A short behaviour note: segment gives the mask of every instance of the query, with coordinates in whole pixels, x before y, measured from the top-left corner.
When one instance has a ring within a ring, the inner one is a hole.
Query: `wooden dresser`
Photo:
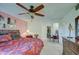
[[[63,38],[63,55],[79,55],[79,45],[71,41],[66,39],[67,38]]]

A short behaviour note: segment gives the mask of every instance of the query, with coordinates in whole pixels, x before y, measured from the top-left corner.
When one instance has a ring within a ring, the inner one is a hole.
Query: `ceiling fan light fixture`
[[[29,7],[32,9],[35,7],[32,5]]]

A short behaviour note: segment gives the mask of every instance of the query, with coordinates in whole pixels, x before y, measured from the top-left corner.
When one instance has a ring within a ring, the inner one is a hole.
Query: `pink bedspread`
[[[26,38],[20,38],[19,40],[15,40],[4,42],[5,43],[0,43],[0,55],[39,55],[41,51],[41,50],[43,47],[43,43],[40,39]]]

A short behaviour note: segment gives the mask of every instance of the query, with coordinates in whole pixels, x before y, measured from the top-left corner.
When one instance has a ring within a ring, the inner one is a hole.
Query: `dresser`
[[[63,38],[63,55],[79,55],[79,45],[65,38]]]

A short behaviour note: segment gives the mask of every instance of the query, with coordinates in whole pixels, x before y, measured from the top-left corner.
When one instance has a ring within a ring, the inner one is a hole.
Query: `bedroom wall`
[[[33,19],[32,22],[28,23],[28,28],[30,32],[34,34],[34,33],[38,33],[40,38],[44,39],[42,40],[47,40],[46,35],[47,37],[46,33],[47,35],[47,26],[51,26],[51,36],[54,32],[53,24],[56,23],[58,23],[58,20],[55,20],[51,19],[53,20],[45,19]]]
[[[71,24],[73,28],[72,31],[72,35],[70,36],[74,37],[73,39],[70,40],[74,42],[75,42],[75,39],[74,39],[75,37],[75,19],[78,15],[79,17],[79,10],[76,11],[74,7],[61,21],[60,23],[61,27],[60,25],[61,32],[61,36],[68,37],[69,36],[69,32],[68,28],[69,24]]]
[[[0,26],[0,29],[4,29],[5,31],[5,29],[10,30],[20,30],[20,32],[21,34],[25,32],[26,32],[27,26],[27,22],[24,21],[16,17],[12,16],[7,13],[0,11],[0,16],[1,14],[4,18],[4,21],[2,22],[7,23],[7,18],[10,17],[11,19],[11,21],[15,21],[16,19],[16,24],[13,25],[16,25],[12,27],[8,26],[8,24],[5,25],[8,27],[4,28],[1,28]],[[1,24],[1,20],[0,22]]]

